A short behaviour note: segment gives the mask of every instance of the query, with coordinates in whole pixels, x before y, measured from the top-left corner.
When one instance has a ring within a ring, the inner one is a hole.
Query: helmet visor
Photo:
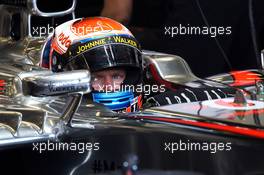
[[[66,66],[66,70],[86,69],[90,70],[92,72],[114,67],[135,67],[140,69],[142,64],[141,59],[141,54],[139,50],[133,47],[122,44],[110,44],[102,46],[90,50],[70,59]]]

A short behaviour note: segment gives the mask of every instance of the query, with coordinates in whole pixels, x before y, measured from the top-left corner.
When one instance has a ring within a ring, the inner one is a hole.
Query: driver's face
[[[113,91],[121,88],[120,87],[120,86],[125,79],[126,75],[126,71],[123,69],[107,69],[109,70],[105,70],[94,72],[92,74],[92,88],[97,91]]]

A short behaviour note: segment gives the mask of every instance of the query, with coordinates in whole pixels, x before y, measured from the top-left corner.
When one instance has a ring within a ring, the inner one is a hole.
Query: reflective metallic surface
[[[76,0],[72,0],[72,4],[70,8],[63,11],[57,12],[52,12],[46,13],[48,12],[42,12],[37,5],[37,1],[39,0],[31,0],[33,1],[28,1],[28,4],[27,4],[30,9],[31,9],[31,13],[35,15],[46,17],[52,17],[63,16],[68,14],[72,14],[74,17],[74,12],[76,5],[77,0],[76,2]]]
[[[198,88],[212,88],[210,87],[219,88],[231,88],[215,81],[209,81],[211,80],[202,79],[194,75],[186,61],[182,58],[176,55],[173,55],[161,53],[150,51],[144,51],[143,54],[144,63],[146,67],[146,77],[147,81],[151,80],[154,78],[150,76],[151,73],[153,77],[153,72],[162,79],[162,82],[165,83],[166,82],[170,84],[174,84],[173,86],[177,87],[179,86],[183,87]],[[157,82],[156,78],[153,79]]]
[[[261,53],[261,66],[263,70],[264,68],[264,50],[262,50]]]
[[[60,73],[53,73],[38,75],[34,75],[29,77],[24,77],[22,81],[23,87],[23,93],[29,95],[42,97],[40,96],[48,96],[65,94],[70,93],[78,92],[82,91],[82,92],[86,93],[90,92],[90,74],[88,71],[82,70],[78,70],[76,71],[72,71]]]
[[[191,71],[190,68],[186,62],[180,57],[175,55],[163,54],[155,52],[153,52],[145,51],[144,53],[145,65],[154,64],[162,78],[170,82],[179,83],[184,83],[196,80],[200,79],[194,75]]]
[[[43,42],[45,38],[31,38],[29,32],[28,9],[11,6],[0,5],[0,52],[0,159],[1,171],[7,174],[52,174],[63,175],[68,174],[72,175],[103,174],[122,174],[124,167],[128,167],[125,171],[129,174],[129,163],[133,171],[134,164],[138,170],[138,175],[159,174],[184,174],[188,175],[205,174],[213,175],[264,174],[263,159],[264,155],[263,142],[263,110],[229,110],[210,106],[211,102],[207,101],[166,106],[148,109],[136,113],[118,114],[99,104],[92,103],[89,94],[82,95],[89,92],[89,72],[72,72],[74,77],[69,76],[69,73],[54,74],[49,70],[38,67]],[[153,64],[164,80],[175,83],[206,87],[207,81],[199,82],[191,72],[187,65],[180,57],[153,52],[144,52],[145,64]],[[10,35],[12,15],[16,12],[22,13],[20,40],[14,40]],[[208,145],[205,150],[188,150],[187,146],[182,150],[176,148],[180,143]],[[228,150],[215,149],[217,144],[225,145],[230,144],[232,149]],[[138,161],[130,161],[129,155],[136,155]],[[80,90],[76,87],[79,83],[72,81],[75,77],[81,84]],[[50,91],[54,86],[59,87],[56,92]],[[215,86],[224,86],[219,83],[214,83]],[[8,25],[3,25],[5,20]],[[172,69],[173,65],[178,70]],[[69,88],[68,84],[75,87]]]

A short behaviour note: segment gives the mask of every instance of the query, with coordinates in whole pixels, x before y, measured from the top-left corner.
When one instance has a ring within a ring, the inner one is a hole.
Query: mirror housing
[[[26,77],[22,80],[22,84],[23,94],[25,95],[29,95],[37,97],[53,96],[64,95],[72,93],[88,93],[91,91],[90,86],[90,78],[91,80],[90,72],[86,70],[73,70],[75,71],[70,71],[57,73],[53,73],[31,76],[33,77]]]
[[[38,4],[37,1],[39,0],[32,0],[28,1],[27,5],[30,10],[30,13],[37,16],[48,17],[54,17],[63,16],[69,14],[73,14],[76,6],[76,0],[72,0],[72,4],[70,8],[62,11],[54,12],[44,12],[40,10],[37,4]]]
[[[264,48],[261,52],[261,67],[264,71]]]

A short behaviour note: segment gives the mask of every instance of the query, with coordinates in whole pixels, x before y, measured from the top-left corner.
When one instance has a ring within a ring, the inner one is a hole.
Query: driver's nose
[[[113,80],[111,76],[107,75],[108,76],[105,76],[104,80],[105,90],[107,90],[112,91],[113,89],[114,83],[113,85]]]

